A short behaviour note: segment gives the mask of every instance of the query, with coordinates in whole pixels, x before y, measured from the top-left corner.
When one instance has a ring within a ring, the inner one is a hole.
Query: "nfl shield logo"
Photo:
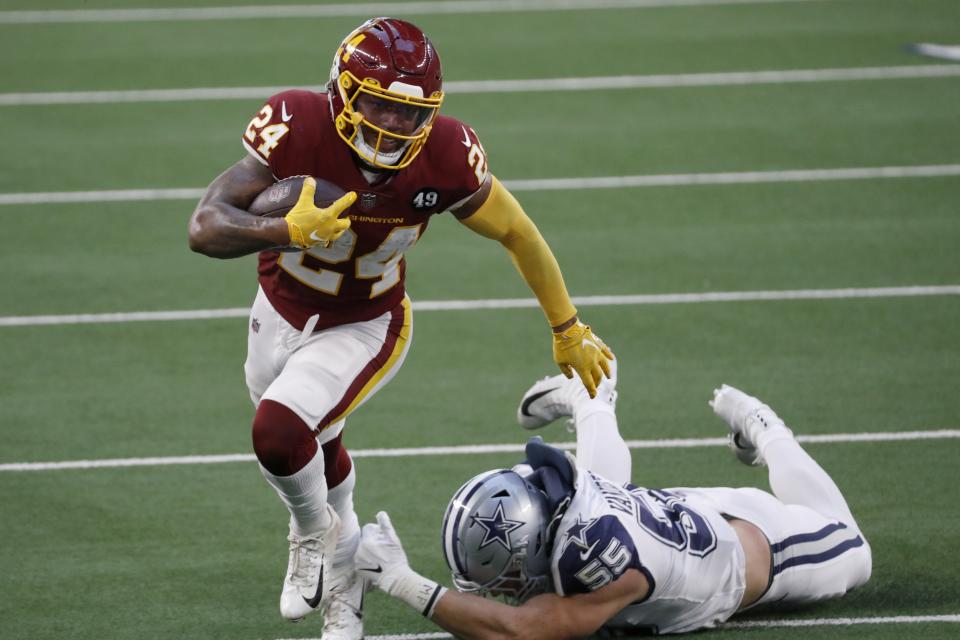
[[[291,190],[291,185],[290,181],[285,180],[276,183],[272,186],[268,195],[268,200],[272,203],[277,203],[287,198]]]
[[[364,192],[359,195],[359,205],[362,210],[368,211],[374,207],[376,203],[376,193]]]

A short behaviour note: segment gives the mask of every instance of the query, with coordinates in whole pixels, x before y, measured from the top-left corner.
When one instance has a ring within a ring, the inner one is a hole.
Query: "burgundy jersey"
[[[272,305],[289,323],[302,330],[309,316],[319,314],[317,329],[375,318],[394,308],[404,297],[405,253],[425,231],[431,216],[449,209],[477,191],[487,175],[486,156],[474,131],[455,119],[439,116],[422,151],[408,167],[390,174],[389,179],[372,187],[362,174],[351,150],[337,135],[326,94],[291,89],[271,97],[250,123],[242,138],[247,151],[270,169],[278,180],[297,175],[309,175],[332,182],[347,191],[355,191],[359,197],[350,210],[351,227],[329,248],[317,247],[302,251],[264,251],[259,254],[259,282]]]

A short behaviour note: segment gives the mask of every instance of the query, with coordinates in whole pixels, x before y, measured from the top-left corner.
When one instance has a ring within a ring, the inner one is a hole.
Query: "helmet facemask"
[[[421,98],[415,95],[419,87],[398,82],[393,83],[392,90],[380,87],[375,79],[359,80],[349,71],[343,71],[336,80],[336,87],[345,106],[335,120],[338,134],[363,160],[377,167],[399,169],[409,165],[425,143],[444,97]],[[396,115],[395,120],[409,128],[409,134],[386,129],[373,122],[367,114],[392,110]]]
[[[452,573],[452,579],[458,591],[473,593],[480,596],[498,598],[511,605],[520,605],[530,598],[547,592],[551,586],[550,576],[545,574],[534,576],[528,575],[525,567],[526,553],[526,544],[524,548],[516,552],[500,575],[484,584],[473,582],[456,572]]]

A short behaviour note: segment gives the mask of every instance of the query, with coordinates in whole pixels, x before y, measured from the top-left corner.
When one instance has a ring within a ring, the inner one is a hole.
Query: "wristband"
[[[402,575],[397,577],[388,590],[389,594],[406,603],[425,617],[430,618],[433,614],[437,604],[447,589],[435,582],[420,575],[410,569]]]

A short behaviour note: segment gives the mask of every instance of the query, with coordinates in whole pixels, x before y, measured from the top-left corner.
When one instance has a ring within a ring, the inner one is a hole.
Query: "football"
[[[259,194],[247,209],[251,214],[263,217],[283,217],[294,207],[299,198],[304,181],[307,176],[293,176],[276,182]],[[347,192],[338,186],[326,180],[316,178],[316,189],[314,201],[317,207],[327,207]]]

